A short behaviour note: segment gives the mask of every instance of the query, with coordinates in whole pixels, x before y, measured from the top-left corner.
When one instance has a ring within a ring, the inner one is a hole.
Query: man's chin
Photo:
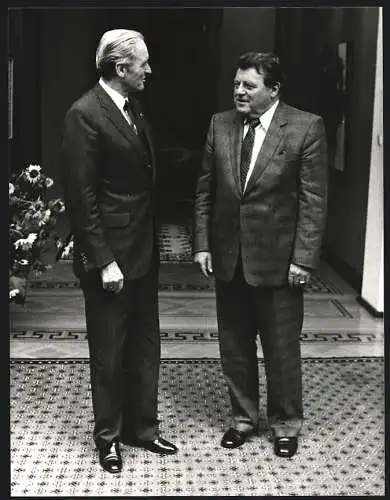
[[[140,83],[142,84],[138,84],[136,87],[132,87],[129,91],[129,93],[134,94],[135,94],[144,90],[145,86],[144,83]]]
[[[239,113],[244,114],[248,114],[250,110],[248,105],[247,105],[243,103],[237,103],[236,101],[235,105],[236,111]]]

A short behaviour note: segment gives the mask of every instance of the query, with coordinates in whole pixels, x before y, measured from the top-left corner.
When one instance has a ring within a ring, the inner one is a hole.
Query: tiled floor
[[[356,300],[356,293],[326,263],[321,263],[319,274],[330,293],[315,290],[305,294],[305,315],[302,336],[302,357],[334,357],[383,356],[383,320],[372,317]],[[25,306],[10,304],[10,358],[88,358],[82,294],[76,286],[62,286],[57,288],[43,287],[34,287],[30,289]],[[219,358],[214,289],[198,276],[196,267],[188,267],[192,280],[200,280],[196,283],[205,289],[199,290],[160,291],[160,319],[162,335],[162,358]],[[74,280],[69,263],[62,262],[40,279],[46,282],[55,281],[69,284]],[[174,264],[162,265],[163,283],[177,283],[182,278],[177,275],[180,268]],[[262,357],[260,345],[258,353]]]

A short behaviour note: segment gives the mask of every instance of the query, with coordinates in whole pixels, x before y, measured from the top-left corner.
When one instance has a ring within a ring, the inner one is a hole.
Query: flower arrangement
[[[44,174],[40,166],[31,164],[20,172],[12,175],[9,182],[9,214],[10,218],[9,231],[9,301],[22,304],[25,302],[28,283],[32,277],[38,276],[50,266],[45,263],[45,256],[51,250],[61,248],[60,238],[55,230],[59,215],[65,212],[65,206],[61,198],[47,199],[47,191],[53,184],[53,180]]]

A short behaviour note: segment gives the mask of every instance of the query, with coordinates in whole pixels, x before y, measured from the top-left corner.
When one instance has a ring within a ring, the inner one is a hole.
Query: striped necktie
[[[242,192],[244,192],[245,184],[251,161],[253,147],[255,135],[255,128],[260,122],[259,118],[249,118],[246,123],[249,124],[249,128],[242,143],[240,165],[240,177]]]

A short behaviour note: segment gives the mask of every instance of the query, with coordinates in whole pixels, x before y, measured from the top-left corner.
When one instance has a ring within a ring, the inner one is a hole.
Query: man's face
[[[124,81],[127,89],[130,93],[137,92],[144,90],[144,86],[147,74],[151,74],[151,68],[149,64],[149,54],[145,43],[140,39],[135,46],[131,62],[125,67],[125,79]]]
[[[262,114],[273,104],[274,100],[278,93],[278,88],[269,88],[264,85],[263,75],[258,73],[255,68],[249,68],[244,70],[239,68],[236,73],[234,80],[234,89],[233,94],[234,102],[237,112],[249,116],[258,116]]]

